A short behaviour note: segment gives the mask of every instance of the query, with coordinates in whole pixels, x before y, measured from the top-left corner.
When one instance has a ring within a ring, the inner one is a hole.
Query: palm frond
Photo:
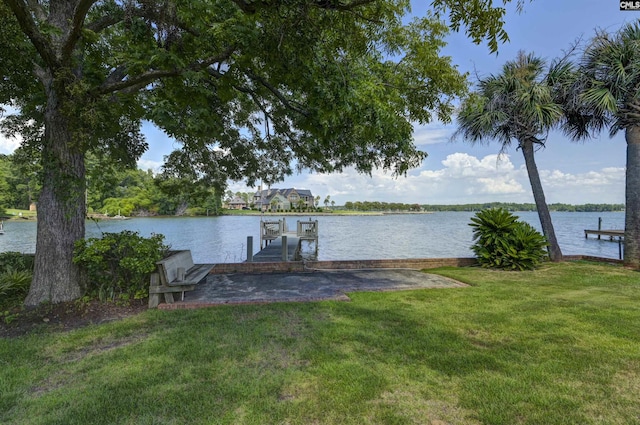
[[[616,34],[609,34],[603,31],[598,31],[585,50],[580,65],[580,72],[583,86],[577,87],[575,91],[579,93],[579,106],[574,109],[593,114],[591,128],[597,128],[609,123],[611,135],[631,125],[640,125],[640,116],[628,113],[632,104],[640,97],[640,20],[623,26]],[[572,129],[574,135],[584,134],[584,129]],[[576,120],[578,126],[583,124],[585,117],[580,120]]]
[[[546,72],[545,61],[532,53],[526,54],[521,51],[514,60],[505,63],[500,74],[490,76],[479,81],[477,90],[464,102],[457,119],[458,129],[456,136],[461,136],[471,143],[485,142],[493,140],[503,144],[501,151],[513,141],[523,137],[529,140],[544,140],[543,134],[556,125],[563,115],[563,108],[557,101],[556,86],[563,87],[568,84],[569,79],[567,75],[572,69],[570,64],[563,62],[556,63]]]

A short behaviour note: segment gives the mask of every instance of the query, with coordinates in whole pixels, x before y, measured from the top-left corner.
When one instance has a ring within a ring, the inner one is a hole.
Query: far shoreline
[[[425,215],[446,212],[474,212],[472,211],[439,210],[421,211],[349,211],[339,210],[327,212],[262,212],[253,210],[249,211],[245,210],[225,210],[220,215],[183,215],[179,216],[173,215],[137,215],[116,217],[95,213],[88,214],[85,220],[112,221],[119,221],[140,218],[156,218],[160,219],[175,218],[200,218],[211,217],[234,216],[239,217],[243,216],[278,217],[302,217],[325,216],[375,216],[398,215]],[[0,220],[5,221],[37,221],[37,213],[28,210],[25,214],[21,215],[15,214],[0,216]],[[551,212],[582,213],[586,211],[559,211],[551,210]],[[624,213],[624,211],[592,211],[603,213]],[[527,210],[513,211],[514,213],[523,212],[532,212]]]

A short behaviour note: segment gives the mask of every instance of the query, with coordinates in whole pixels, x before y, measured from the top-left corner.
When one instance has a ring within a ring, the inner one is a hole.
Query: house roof
[[[287,197],[293,192],[295,192],[301,196],[305,196],[312,197],[312,194],[310,190],[304,189],[289,188],[283,189],[273,188],[271,189],[267,189],[260,191],[256,191],[255,196],[259,197],[263,196],[266,198],[272,196],[277,193],[279,193],[286,197]]]
[[[237,197],[235,197],[229,201],[229,204],[246,204],[246,202],[245,200],[241,198],[236,196]]]
[[[255,202],[259,204],[263,203],[268,204],[274,196],[278,195],[288,199],[289,195],[293,192],[297,193],[301,197],[307,197],[313,200],[313,196],[310,190],[304,189],[289,188],[283,189],[273,188],[260,191],[256,191],[254,198],[261,198]]]

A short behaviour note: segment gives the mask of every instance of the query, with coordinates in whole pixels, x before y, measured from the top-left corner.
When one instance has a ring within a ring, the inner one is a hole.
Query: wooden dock
[[[598,230],[584,229],[586,239],[590,235],[597,236],[597,239],[601,239],[601,236],[608,236],[611,241],[616,240],[615,238],[619,238],[617,240],[622,240],[624,237],[624,230],[620,230],[614,229],[603,230],[597,229]]]
[[[291,233],[284,235],[286,238],[286,250],[283,252],[283,238],[281,237],[273,240],[253,256],[253,262],[270,262],[291,261],[295,261],[297,260],[296,256],[298,251],[298,247],[300,243],[300,239],[295,236],[295,233]]]
[[[261,221],[260,227],[261,249],[259,252],[247,259],[248,262],[267,262],[298,261],[301,259],[302,245],[302,241],[313,241],[315,244],[315,255],[317,258],[318,242],[318,221],[309,219],[309,221],[298,221],[294,232],[289,230],[285,219],[276,221]]]

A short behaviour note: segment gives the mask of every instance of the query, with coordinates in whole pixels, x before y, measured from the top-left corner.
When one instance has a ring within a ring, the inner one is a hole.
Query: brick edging
[[[610,258],[601,257],[586,255],[564,255],[563,257],[564,261],[589,261],[607,263],[623,265],[623,260]]]
[[[399,259],[357,260],[313,261],[266,262],[220,263],[215,265],[209,273],[214,274],[237,273],[270,273],[299,272],[319,270],[336,270],[390,268],[405,268],[418,270],[445,267],[467,267],[477,265],[477,259],[472,257],[460,257],[458,258],[433,258]],[[582,260],[616,264],[623,264],[622,260],[586,255],[565,255],[563,261],[577,261]]]
[[[210,272],[212,274],[239,273],[300,272],[318,270],[349,269],[401,268],[419,269],[425,269],[449,266],[454,267],[462,267],[475,265],[477,262],[475,258],[429,258],[427,259],[398,259],[364,260],[320,261],[301,261],[279,262],[226,263],[216,264]]]

